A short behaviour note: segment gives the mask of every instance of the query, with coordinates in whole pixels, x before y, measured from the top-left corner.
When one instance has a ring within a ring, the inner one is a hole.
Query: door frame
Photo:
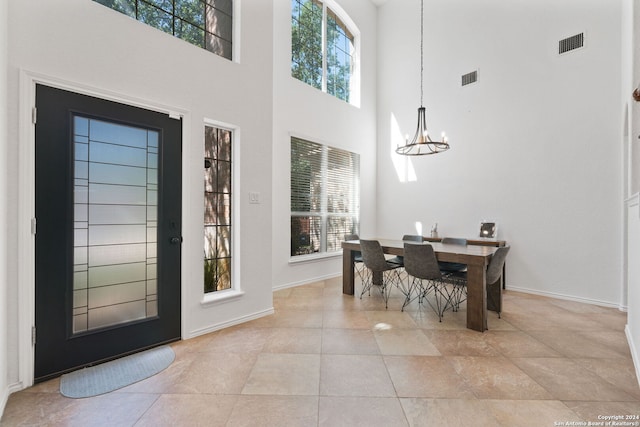
[[[189,158],[190,115],[186,109],[167,106],[154,101],[145,100],[79,83],[71,82],[59,78],[21,69],[19,79],[18,139],[19,143],[18,178],[18,228],[17,232],[18,246],[18,261],[17,282],[21,284],[18,288],[18,366],[18,388],[25,388],[34,384],[35,348],[32,341],[32,334],[35,327],[35,237],[34,230],[38,226],[33,221],[35,215],[35,128],[33,112],[36,104],[36,85],[40,84],[77,93],[166,114],[173,118],[182,118],[182,198],[181,203],[183,215],[187,211],[188,195],[185,159]],[[189,255],[183,246],[181,261],[181,305],[180,309],[181,327],[181,337],[185,337],[185,313],[186,289],[182,284],[187,283],[185,260]],[[183,223],[183,236],[186,228]]]

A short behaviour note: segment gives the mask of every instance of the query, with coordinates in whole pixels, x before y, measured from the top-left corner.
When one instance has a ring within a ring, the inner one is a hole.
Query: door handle
[[[169,238],[169,243],[174,245],[177,244],[181,243],[183,240],[182,236],[178,237],[174,237],[176,236]]]

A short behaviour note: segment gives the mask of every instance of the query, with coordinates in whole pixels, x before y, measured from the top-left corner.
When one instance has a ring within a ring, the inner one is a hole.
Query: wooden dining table
[[[487,316],[488,318],[486,272],[490,259],[498,248],[492,246],[444,244],[437,242],[424,242],[420,243],[414,242],[410,244],[428,244],[432,245],[439,261],[467,264],[467,328],[482,332],[487,331]],[[360,251],[360,240],[342,241],[343,257],[343,294],[354,295],[354,261],[355,253]],[[380,239],[371,239],[380,241],[384,253],[392,255],[404,255],[404,243],[411,243],[400,240]],[[491,298],[493,306],[489,308],[495,311],[501,311],[501,294],[495,298]],[[497,292],[501,293],[501,287],[497,285]]]

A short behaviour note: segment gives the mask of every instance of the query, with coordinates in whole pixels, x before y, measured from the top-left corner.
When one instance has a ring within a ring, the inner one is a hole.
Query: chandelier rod
[[[424,77],[424,46],[423,48],[424,40],[424,0],[421,0],[421,41],[420,45],[421,61],[421,75],[420,79],[421,91],[421,98],[420,102],[421,108],[423,105],[424,91],[423,87]]]

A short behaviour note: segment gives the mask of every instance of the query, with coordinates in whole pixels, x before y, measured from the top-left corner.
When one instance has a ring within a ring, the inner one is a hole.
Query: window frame
[[[205,154],[205,137],[206,127],[213,127],[231,132],[231,191],[230,196],[231,216],[230,220],[231,224],[231,240],[230,244],[231,248],[231,287],[223,290],[208,292],[204,292],[204,276],[202,282],[202,298],[200,304],[203,306],[207,306],[225,302],[243,296],[244,292],[241,287],[241,283],[239,263],[240,255],[240,198],[237,192],[240,180],[240,158],[239,153],[240,129],[236,126],[227,123],[205,118],[202,125],[202,148],[203,160],[206,159]],[[203,182],[203,197],[202,202],[203,212],[201,217],[203,221],[203,238],[204,236],[204,179]]]
[[[313,140],[309,138],[291,134],[289,138],[290,145],[289,152],[291,157],[293,140],[297,140],[318,146],[321,150],[321,159],[320,163],[321,183],[319,210],[310,209],[309,211],[294,211],[292,204],[293,190],[291,189],[292,183],[292,156],[289,160],[290,166],[290,174],[289,185],[290,189],[289,224],[290,241],[292,241],[292,218],[297,217],[311,217],[320,219],[320,239],[318,252],[294,255],[292,253],[292,244],[289,245],[289,262],[294,263],[325,258],[342,256],[342,251],[340,247],[332,251],[327,251],[329,239],[329,219],[334,218],[350,218],[354,227],[342,234],[359,234],[360,223],[360,153]],[[355,157],[357,164],[352,172],[351,190],[353,199],[349,201],[350,209],[356,212],[329,212],[329,202],[330,195],[328,191],[330,170],[328,157],[330,150],[341,151]],[[340,242],[344,240],[341,234],[338,238]]]
[[[294,69],[293,52],[293,23],[294,19],[292,2],[301,0],[290,0],[290,7],[291,27],[290,36],[291,40],[290,45],[291,50],[290,59],[290,74],[292,78],[296,80],[318,89],[325,93],[356,107],[360,107],[360,57],[361,35],[358,28],[348,14],[333,0],[311,0],[322,5],[321,41],[322,59],[321,82],[320,88],[297,78],[293,74]],[[328,91],[328,77],[327,60],[328,52],[327,40],[328,26],[327,22],[330,15],[334,16],[338,20],[344,25],[346,32],[353,36],[353,48],[351,66],[351,72],[349,78],[349,89],[348,100],[344,100],[335,94]]]
[[[131,4],[123,5],[109,4],[110,0],[92,0],[95,2],[129,17],[139,22],[163,32],[216,55],[231,61],[236,61],[237,52],[236,47],[238,36],[236,32],[237,0],[231,0],[231,14],[227,11],[214,5],[210,0],[197,0],[202,6],[202,24],[195,22],[189,17],[179,12],[181,0],[165,0],[166,5],[161,5],[159,0],[124,0]],[[231,27],[229,31],[229,40],[220,34],[210,31],[207,25],[208,9],[214,10],[213,15],[218,18],[223,15],[229,18]],[[141,7],[170,17],[170,22],[165,25],[155,25],[144,20],[140,13]],[[189,31],[181,29],[184,24],[202,33],[202,39],[200,44],[195,44],[193,39],[186,37]],[[229,49],[223,48],[217,51],[208,48],[210,43],[215,45],[216,41],[227,44]],[[180,29],[176,26],[179,21]]]

